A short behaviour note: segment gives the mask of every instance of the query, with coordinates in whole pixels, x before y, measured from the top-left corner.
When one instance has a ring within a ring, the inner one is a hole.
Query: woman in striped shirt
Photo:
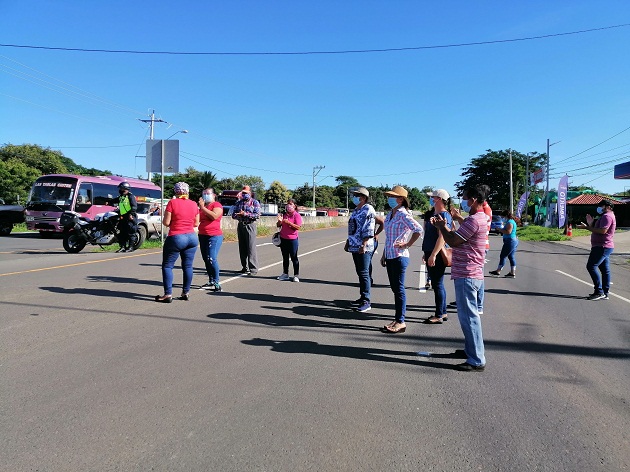
[[[405,332],[406,328],[405,319],[406,307],[405,274],[409,259],[409,249],[423,233],[422,227],[413,217],[409,208],[408,192],[404,187],[394,186],[392,190],[384,193],[388,198],[388,204],[393,210],[386,216],[384,224],[386,237],[384,253],[381,258],[381,265],[386,267],[391,289],[394,294],[395,306],[395,320],[382,328],[383,332],[395,334]]]

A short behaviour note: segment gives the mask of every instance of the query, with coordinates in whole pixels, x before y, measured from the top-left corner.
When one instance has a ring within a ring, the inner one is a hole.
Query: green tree
[[[265,192],[264,197],[265,202],[280,204],[286,202],[289,197],[290,197],[290,193],[284,185],[278,181],[273,181],[270,185],[269,189]]]
[[[308,182],[303,185],[293,190],[292,196],[291,198],[295,199],[297,204],[301,206],[311,207],[312,203],[313,189],[311,185],[310,186]]]
[[[7,194],[7,201],[14,199],[19,195],[21,202],[25,200],[35,179],[42,175],[57,173],[67,173],[85,175],[110,175],[111,172],[91,168],[89,169],[79,165],[59,151],[56,151],[33,144],[14,145],[7,144],[0,147],[0,191]]]
[[[461,175],[463,179],[455,184],[455,188],[461,194],[466,187],[484,184],[490,187],[489,203],[494,209],[510,208],[510,183],[509,160],[510,149],[496,151],[488,150],[484,154],[472,159],[469,167],[465,168]],[[547,155],[534,152],[523,154],[512,150],[512,177],[515,205],[519,197],[525,190],[525,175],[528,158],[530,170],[541,167]]]
[[[429,207],[429,198],[424,191],[423,193],[419,188],[414,187],[409,190],[410,208],[413,210],[422,211],[426,211]]]

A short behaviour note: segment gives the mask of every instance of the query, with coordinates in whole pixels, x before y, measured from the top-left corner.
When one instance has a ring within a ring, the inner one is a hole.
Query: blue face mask
[[[356,196],[353,196],[352,199],[353,204],[356,206],[358,206],[360,203],[360,197]]]
[[[388,197],[387,201],[389,206],[393,209],[394,208],[397,206],[398,206],[397,199],[393,197]]]
[[[464,212],[469,213],[471,208],[467,200],[462,200],[461,204],[461,208]]]
[[[202,194],[202,197],[205,203],[209,203],[213,201],[212,196],[211,194]]]
[[[602,214],[604,213],[604,207],[597,207],[596,212],[597,210],[597,213],[601,215]]]
[[[250,195],[247,193],[243,193],[242,195],[242,199],[244,200],[248,200],[250,199]]]
[[[435,205],[435,201],[433,197],[430,197],[429,202],[430,207],[434,207]]]

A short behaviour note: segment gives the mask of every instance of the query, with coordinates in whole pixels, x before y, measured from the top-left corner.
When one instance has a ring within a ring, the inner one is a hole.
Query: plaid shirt
[[[384,228],[386,236],[385,247],[385,259],[394,259],[400,257],[409,257],[409,250],[393,246],[396,241],[408,242],[411,237],[412,233],[419,233],[422,237],[423,231],[421,225],[414,219],[410,211],[402,207],[398,209],[392,218],[392,211],[385,217]]]
[[[238,220],[239,222],[250,223],[260,218],[261,210],[260,204],[255,198],[251,198],[248,200],[241,199],[236,202],[233,208],[232,218]],[[244,217],[239,214],[241,210],[245,211]]]

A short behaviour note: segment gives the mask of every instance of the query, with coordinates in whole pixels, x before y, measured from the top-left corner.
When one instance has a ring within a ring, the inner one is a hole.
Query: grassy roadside
[[[550,228],[534,225],[530,225],[517,228],[517,235],[520,240],[527,241],[568,241],[573,238],[563,234],[563,230],[556,228]],[[573,229],[573,237],[586,236],[592,234],[587,230]]]

